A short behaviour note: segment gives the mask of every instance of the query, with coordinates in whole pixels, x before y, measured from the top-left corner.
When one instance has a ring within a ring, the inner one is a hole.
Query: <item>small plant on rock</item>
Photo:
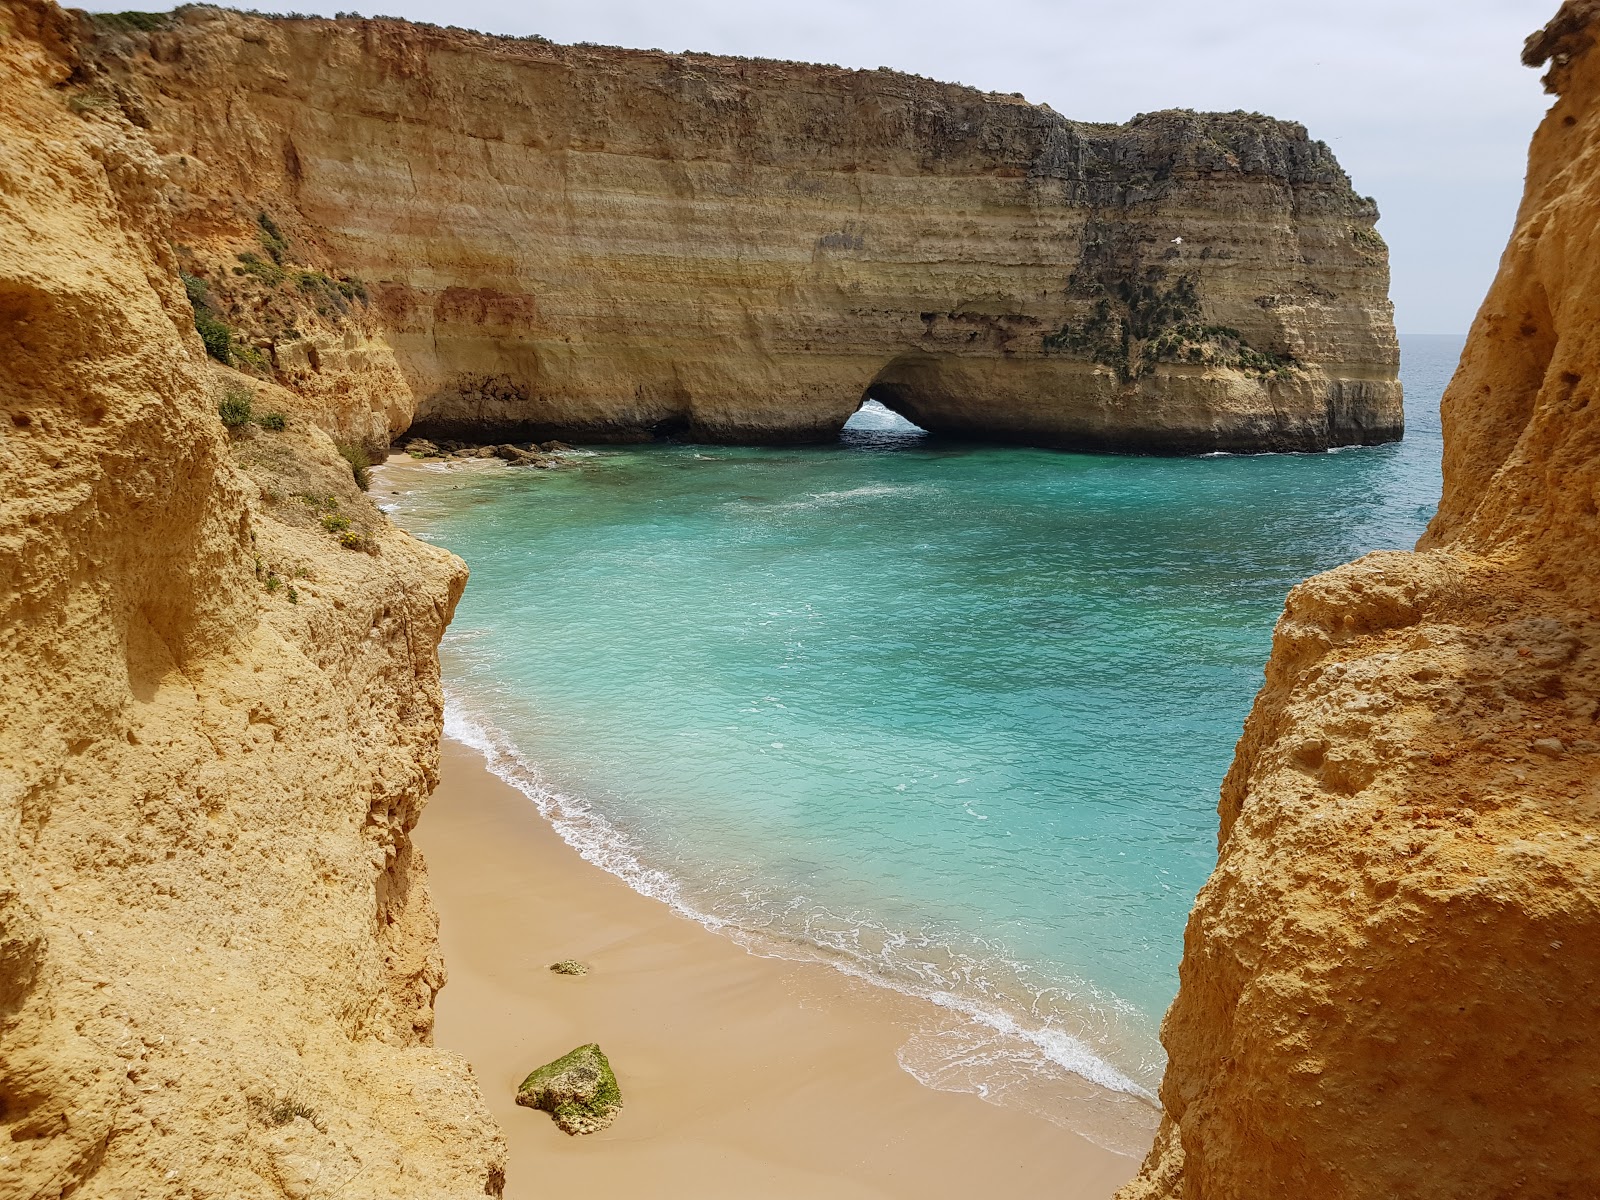
[[[224,426],[231,430],[239,428],[250,422],[252,414],[253,396],[247,389],[231,385],[225,392],[218,406],[218,412]]]
[[[257,218],[259,230],[258,236],[274,265],[281,267],[288,254],[288,243],[271,216],[264,211],[259,211]]]
[[[281,1127],[289,1124],[298,1118],[304,1118],[319,1130],[326,1130],[319,1115],[313,1108],[301,1101],[288,1097],[283,1097],[272,1101],[252,1101],[252,1106],[266,1124],[275,1127]]]
[[[253,252],[245,252],[237,255],[240,265],[234,268],[235,274],[252,276],[271,286],[277,286],[285,279],[285,271],[275,263],[265,261]]]
[[[369,491],[371,482],[370,473],[371,461],[365,449],[356,445],[339,445],[339,451],[350,466],[354,482],[363,491]]]
[[[280,412],[272,412],[261,415],[256,421],[261,428],[275,432],[281,432],[286,429],[287,423],[285,415]]]

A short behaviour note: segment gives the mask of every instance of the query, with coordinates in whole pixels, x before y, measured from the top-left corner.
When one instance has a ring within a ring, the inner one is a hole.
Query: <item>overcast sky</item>
[[[1554,15],[1558,0],[922,0],[808,0],[775,4],[754,0],[380,0],[385,14],[504,33],[539,33],[554,40],[775,57],[869,68],[885,66],[1046,102],[1069,118],[1123,121],[1139,112],[1168,107],[1257,110],[1299,121],[1332,146],[1360,192],[1377,197],[1392,252],[1393,292],[1402,333],[1465,332],[1494,272],[1520,196],[1527,142],[1549,99],[1518,58],[1524,38]],[[332,13],[359,0],[295,0],[290,4],[251,0],[261,10]],[[86,5],[105,12],[127,7],[122,1]]]

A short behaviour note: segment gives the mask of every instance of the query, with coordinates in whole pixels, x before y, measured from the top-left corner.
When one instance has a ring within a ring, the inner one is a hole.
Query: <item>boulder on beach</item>
[[[598,1045],[591,1043],[577,1048],[530,1073],[518,1089],[517,1104],[549,1112],[557,1126],[570,1135],[593,1133],[605,1128],[613,1121],[622,1104],[618,1083],[608,1061]]]
[[[577,960],[566,959],[551,964],[549,969],[553,972],[561,975],[578,976],[587,974],[591,968],[587,964]]]

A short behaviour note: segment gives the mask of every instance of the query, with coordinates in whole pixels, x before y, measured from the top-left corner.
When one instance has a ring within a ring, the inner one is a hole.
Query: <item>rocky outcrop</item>
[[[194,6],[170,18],[84,18],[85,59],[70,88],[72,103],[127,115],[157,146],[181,260],[222,322],[241,334],[249,368],[298,390],[341,435],[376,443],[402,431],[467,440],[635,440],[670,432],[709,441],[773,442],[830,439],[868,395],[938,433],[1084,449],[1172,452],[1317,448],[1398,438],[1402,421],[1384,248],[1373,203],[1356,195],[1328,149],[1298,126],[1254,114],[1153,113],[1119,126],[1075,123],[1040,105],[894,73],[495,38],[384,19],[268,19]]]
[[[597,1043],[579,1047],[530,1073],[519,1087],[516,1102],[521,1105],[549,1112],[556,1125],[570,1136],[598,1132],[612,1124],[622,1107],[621,1093],[613,1070]]]
[[[1219,863],[1188,923],[1179,995],[1165,1022],[1164,1120],[1153,1152],[1121,1200],[1164,1198],[1574,1197],[1592,1195],[1600,1175],[1600,992],[1600,727],[1600,242],[1600,3],[1568,3],[1547,31],[1529,41],[1529,64],[1552,63],[1546,83],[1559,97],[1536,136],[1518,225],[1445,400],[1445,486],[1440,511],[1414,554],[1376,554],[1307,582],[1290,594],[1260,693],[1222,791]]]
[[[0,1196],[479,1196],[499,1193],[505,1153],[465,1061],[430,1047],[433,995],[443,982],[434,915],[409,833],[435,777],[441,706],[435,647],[465,580],[460,562],[393,529],[363,496],[326,434],[291,412],[304,398],[207,363],[171,245],[165,169],[138,128],[122,118],[70,105],[77,25],[52,5],[0,2]],[[247,392],[267,419],[226,433],[218,403],[242,413]]]

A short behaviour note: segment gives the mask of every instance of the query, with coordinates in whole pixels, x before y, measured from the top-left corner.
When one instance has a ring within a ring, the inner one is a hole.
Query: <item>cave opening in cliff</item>
[[[840,430],[840,442],[847,445],[881,448],[909,447],[922,443],[928,436],[928,432],[877,398],[868,396]]]

